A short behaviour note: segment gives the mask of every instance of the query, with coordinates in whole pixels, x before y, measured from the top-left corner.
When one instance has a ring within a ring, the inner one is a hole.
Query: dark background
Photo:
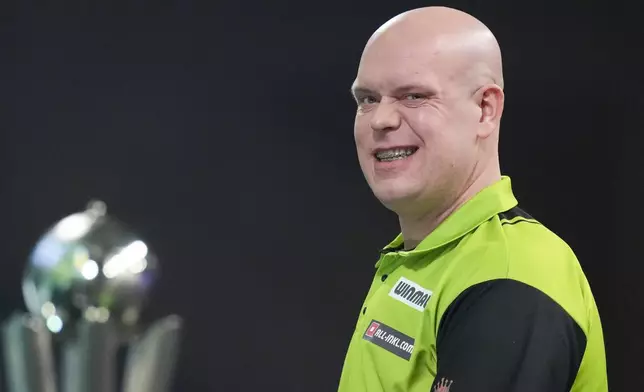
[[[644,347],[637,322],[644,311],[642,288],[638,281],[642,271],[642,172],[640,142],[643,123],[636,114],[642,103],[642,79],[635,61],[641,46],[634,12],[614,3],[569,2],[455,1],[444,3],[412,1],[236,2],[156,1],[42,1],[2,2],[0,15],[2,42],[1,69],[2,139],[0,204],[2,208],[0,304],[1,316],[22,305],[20,282],[23,265],[31,247],[46,227],[68,214],[82,209],[90,198],[103,198],[111,212],[138,229],[161,257],[164,269],[148,313],[155,317],[177,311],[187,319],[187,332],[176,382],[176,391],[331,391],[336,389],[347,344],[373,272],[378,250],[398,232],[396,217],[377,204],[363,179],[354,152],[352,129],[354,108],[349,92],[364,43],[378,26],[402,10],[433,4],[447,4],[467,11],[483,20],[496,34],[504,53],[507,101],[502,130],[501,155],[503,172],[511,176],[520,205],[565,239],[575,249],[591,283],[603,319],[611,391],[643,390],[640,353]]]

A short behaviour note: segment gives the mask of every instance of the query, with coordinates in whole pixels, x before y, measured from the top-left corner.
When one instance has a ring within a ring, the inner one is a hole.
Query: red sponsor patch
[[[373,337],[373,336],[377,330],[380,325],[380,324],[376,322],[372,322],[372,323],[366,332],[365,335],[369,337]]]

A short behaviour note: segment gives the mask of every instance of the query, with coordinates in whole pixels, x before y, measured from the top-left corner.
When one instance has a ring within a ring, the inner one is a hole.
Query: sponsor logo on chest
[[[389,296],[419,311],[424,311],[431,296],[432,292],[405,278],[401,277],[389,292]]]
[[[364,339],[408,361],[409,361],[414,349],[415,340],[407,335],[388,326],[381,322],[373,319],[363,336]]]

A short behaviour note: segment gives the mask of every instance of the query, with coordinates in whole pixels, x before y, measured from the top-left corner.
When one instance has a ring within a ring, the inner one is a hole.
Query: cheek
[[[444,175],[446,171],[449,171],[456,166],[461,159],[462,152],[468,148],[464,144],[463,132],[453,120],[452,122],[450,117],[443,115],[434,110],[432,114],[430,111],[418,112],[408,116],[408,122],[410,127],[421,144],[423,148],[423,153],[422,171],[426,177],[431,173],[439,176]]]
[[[439,155],[449,154],[466,147],[464,144],[469,142],[469,137],[471,132],[467,130],[472,128],[471,124],[468,124],[469,119],[463,114],[457,114],[452,111],[443,110],[433,107],[413,110],[406,113],[405,119],[417,137],[425,146]]]
[[[430,147],[435,144],[437,139],[441,136],[440,134],[444,128],[443,119],[435,114],[431,109],[416,109],[414,110],[409,110],[404,117],[406,122],[422,146]]]
[[[357,115],[354,124],[354,138],[356,145],[359,151],[361,150],[368,149],[371,141],[371,135],[372,135],[368,120],[363,116]]]

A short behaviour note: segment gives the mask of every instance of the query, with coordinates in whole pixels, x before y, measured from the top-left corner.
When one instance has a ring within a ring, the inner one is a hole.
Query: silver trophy
[[[165,392],[170,390],[175,370],[183,319],[173,314],[143,327],[140,313],[158,273],[157,260],[144,241],[118,221],[107,215],[104,203],[98,201],[90,203],[86,210],[66,217],[57,223],[41,237],[30,256],[23,280],[23,294],[28,312],[15,314],[3,323],[2,334],[5,373],[3,383],[9,392]]]

